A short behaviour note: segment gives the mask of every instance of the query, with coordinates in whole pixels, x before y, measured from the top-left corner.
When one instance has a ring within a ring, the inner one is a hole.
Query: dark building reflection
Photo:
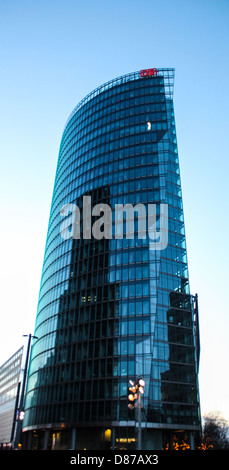
[[[164,423],[168,425],[168,430],[164,432],[164,442],[165,448],[171,448],[173,442],[188,442],[185,431],[180,434],[176,435],[174,430],[169,430],[170,424],[176,425],[181,428],[184,425],[196,426],[199,421],[199,402],[196,366],[197,368],[199,360],[195,354],[199,354],[198,321],[198,311],[197,298],[185,293],[185,283],[187,280],[183,278],[180,291],[174,291],[169,293],[170,307],[167,312],[167,324],[168,344],[169,350],[168,357],[167,370],[160,373],[160,403],[155,402],[151,399],[148,410],[148,419],[152,421]]]
[[[114,336],[118,329],[119,291],[119,285],[115,283],[110,283],[108,278],[109,258],[109,239],[97,240],[93,237],[85,240],[81,235],[79,239],[73,240],[70,269],[69,287],[60,298],[55,348],[55,354],[49,357],[44,367],[39,371],[34,401],[40,405],[35,408],[33,420],[39,424],[44,422],[59,423],[63,427],[67,424],[75,425],[90,422],[98,423],[117,419],[117,404],[114,405],[113,400],[118,400],[118,392],[117,379],[114,371],[117,370],[118,359],[115,355],[114,344]],[[109,186],[105,186],[94,190],[86,194],[91,196],[91,201],[93,206],[100,203],[110,204]],[[82,214],[83,196],[76,202]]]

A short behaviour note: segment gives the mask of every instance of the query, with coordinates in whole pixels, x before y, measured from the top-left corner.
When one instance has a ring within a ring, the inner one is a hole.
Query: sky
[[[199,303],[201,351],[199,383],[202,416],[216,410],[229,421],[229,389],[228,366],[229,351],[228,276],[229,254],[228,190],[229,160],[228,150],[229,108],[228,87],[229,69],[229,0],[40,0],[0,1],[0,180],[0,255],[1,259],[0,280],[0,364],[4,363],[24,342],[23,334],[33,333],[38,299],[48,222],[60,141],[65,123],[72,110],[85,95],[103,83],[121,75],[146,68],[175,67],[174,101],[184,209],[191,293],[198,293]]]

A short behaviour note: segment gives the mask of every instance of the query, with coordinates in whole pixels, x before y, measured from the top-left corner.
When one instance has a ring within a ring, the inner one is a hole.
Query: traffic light
[[[128,394],[128,407],[130,410],[134,409],[135,405],[135,401],[137,398],[136,390],[136,386],[134,382],[130,380],[129,382],[131,386],[130,388],[129,386],[129,392],[132,392]]]
[[[145,382],[142,378],[138,378],[136,382],[129,380],[129,384],[132,385],[129,387],[128,402],[128,407],[131,411],[132,410],[136,407],[138,407],[138,403],[135,401],[140,402],[140,394],[144,394],[144,390]]]
[[[138,389],[141,394],[144,394],[144,390],[145,382],[141,377],[138,381]]]

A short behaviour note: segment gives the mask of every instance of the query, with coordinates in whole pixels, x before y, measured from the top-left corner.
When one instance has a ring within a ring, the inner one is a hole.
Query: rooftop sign
[[[140,71],[140,77],[145,77],[156,76],[157,74],[157,70],[156,68],[152,68],[150,69],[145,69]]]

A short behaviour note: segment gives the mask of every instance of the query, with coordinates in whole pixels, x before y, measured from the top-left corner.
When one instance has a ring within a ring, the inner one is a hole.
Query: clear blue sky
[[[0,365],[23,344],[22,334],[33,332],[37,305],[48,220],[60,140],[65,122],[75,105],[89,92],[104,82],[122,74],[148,67],[176,67],[174,98],[185,216],[191,291],[199,294],[201,347],[200,390],[202,413],[217,410],[229,420],[228,337],[229,327],[228,298],[229,233],[228,210],[228,183],[229,165],[228,160],[229,112],[228,86],[229,72],[229,0],[62,0],[13,0],[6,2],[0,0],[0,86],[1,224],[1,259],[0,306],[1,318],[0,341]]]

